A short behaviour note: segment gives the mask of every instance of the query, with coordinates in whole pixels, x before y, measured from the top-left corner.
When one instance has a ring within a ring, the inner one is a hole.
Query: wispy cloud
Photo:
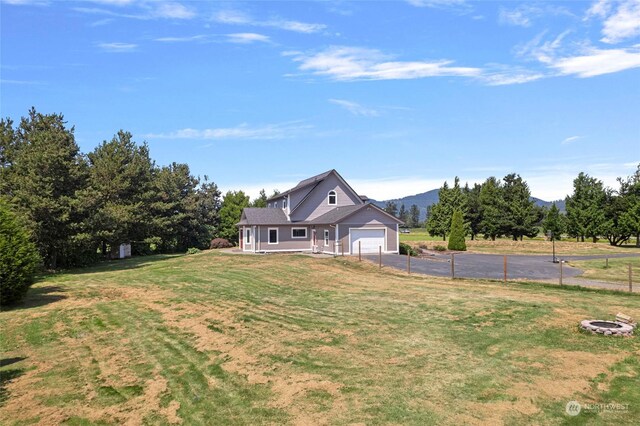
[[[293,60],[299,63],[299,69],[304,72],[309,72],[315,75],[325,76],[338,81],[411,79],[442,76],[453,76],[474,77],[481,74],[481,69],[477,68],[452,66],[453,61],[449,60],[423,61],[393,61],[391,56],[374,49],[338,46],[334,46],[320,52],[309,54],[289,52],[285,54],[292,56]]]
[[[574,16],[567,8],[548,4],[522,4],[514,8],[500,7],[499,12],[498,19],[501,24],[525,27],[530,27],[536,19],[547,16]]]
[[[600,0],[594,3],[591,8],[587,11],[586,19],[594,17],[599,17],[604,19],[602,31],[603,38],[600,40],[606,43],[613,44],[618,43],[626,39],[640,35],[640,0],[629,0],[618,2],[613,2]]]
[[[234,25],[242,25],[274,28],[301,33],[316,33],[325,29],[327,25],[314,23],[309,23],[279,18],[275,18],[264,20],[259,20],[254,18],[248,14],[237,10],[225,10],[217,13],[213,16],[213,20],[219,23]]]
[[[167,133],[150,133],[142,136],[145,138],[152,139],[187,139],[210,140],[238,139],[253,140],[268,140],[285,139],[296,136],[301,132],[313,127],[299,122],[289,122],[287,123],[271,124],[253,127],[245,123],[239,125],[235,127],[221,128],[195,129],[187,128]]]
[[[351,101],[339,99],[329,99],[329,102],[334,104],[340,106],[348,111],[352,114],[358,116],[372,117],[379,116],[379,112],[375,109],[369,108],[363,106],[358,103]]]
[[[577,136],[571,136],[564,139],[561,143],[563,145],[571,144],[572,143],[578,140],[584,138],[581,136],[575,135]]]
[[[270,42],[270,38],[265,35],[254,33],[234,33],[232,34],[227,34],[226,36],[229,42],[241,44],[248,44],[256,42],[261,42],[266,43]]]
[[[499,11],[499,22],[502,24],[525,27],[529,27],[531,23],[533,17],[539,15],[539,10],[540,9],[525,5],[522,5],[514,9],[508,9],[501,7]]]
[[[614,73],[626,70],[640,67],[640,46],[631,48],[607,49],[585,48],[581,54],[554,59],[549,65],[552,68],[557,70],[564,75],[575,75],[582,78],[592,77],[607,74]]]
[[[107,52],[118,53],[126,53],[135,51],[138,46],[137,44],[116,42],[112,42],[110,43],[102,43],[96,44],[99,48]]]
[[[547,66],[556,76],[565,75],[574,75],[581,78],[591,77],[618,72],[640,67],[640,45],[626,48],[608,49],[599,49],[584,42],[565,46],[563,40],[571,31],[565,31],[554,39],[543,43],[544,32],[535,37],[532,41],[517,49],[518,55],[536,60]]]
[[[130,1],[92,0],[93,2],[104,6],[106,8],[94,7],[75,7],[73,10],[83,13],[142,20],[164,19],[179,20],[188,20],[197,16],[195,10],[180,3],[171,1],[165,2],[145,0],[137,1]],[[115,7],[110,9],[108,6]]]
[[[418,7],[440,8],[449,7],[459,7],[467,4],[466,0],[406,0],[406,2],[413,6]]]
[[[177,43],[190,42],[203,41],[208,40],[209,36],[200,34],[202,35],[187,36],[177,37],[161,37],[153,40],[159,42],[172,43]]]
[[[39,85],[46,84],[40,81],[22,80],[2,79],[0,79],[0,83],[2,84],[13,85]]]
[[[502,69],[497,71],[486,71],[478,78],[489,86],[498,86],[518,84],[523,84],[544,78],[548,76],[540,72],[519,68],[506,69],[503,66]]]

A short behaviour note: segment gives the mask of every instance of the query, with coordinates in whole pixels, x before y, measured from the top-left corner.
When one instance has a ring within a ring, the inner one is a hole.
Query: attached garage
[[[382,251],[387,251],[386,246],[386,232],[384,228],[350,228],[349,232],[349,236],[351,247],[351,254],[358,254],[360,244],[361,253],[378,253],[380,247],[382,247]]]

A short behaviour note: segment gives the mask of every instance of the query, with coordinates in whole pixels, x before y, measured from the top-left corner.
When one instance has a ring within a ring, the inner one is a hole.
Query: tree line
[[[573,193],[565,199],[566,213],[560,212],[555,203],[548,209],[536,205],[532,199],[528,184],[518,174],[512,173],[500,180],[491,176],[481,184],[461,187],[459,177],[455,178],[452,188],[446,181],[439,191],[439,202],[427,208],[426,230],[433,236],[441,236],[444,241],[451,231],[452,218],[456,212],[461,212],[464,219],[464,233],[474,239],[481,235],[486,239],[494,240],[499,237],[509,237],[515,240],[536,237],[541,231],[555,239],[560,239],[565,234],[582,242],[587,238],[595,242],[601,238],[606,238],[611,245],[622,245],[635,237],[636,245],[640,245],[640,164],[632,176],[617,178],[619,188],[608,188],[599,180],[581,172],[573,182]]]
[[[237,242],[237,222],[243,207],[251,205],[249,198],[241,191],[230,191],[223,198],[216,184],[207,178],[193,177],[187,164],[175,163],[160,167],[152,160],[147,143],[137,144],[129,132],[121,130],[110,140],[104,141],[91,152],[85,154],[80,151],[74,136],[75,127],[68,127],[62,114],[41,114],[33,108],[16,124],[9,118],[0,120],[0,202],[15,215],[34,243],[45,267],[51,269],[86,265],[108,257],[123,243],[131,243],[133,254],[184,252],[190,247],[208,248],[211,239],[218,236]],[[257,203],[267,202],[264,191]]]

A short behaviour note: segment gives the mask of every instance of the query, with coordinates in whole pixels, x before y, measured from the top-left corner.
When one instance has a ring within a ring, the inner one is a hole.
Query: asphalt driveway
[[[507,279],[527,279],[539,281],[544,281],[560,278],[560,264],[552,262],[552,256],[538,255],[507,255]],[[455,276],[462,278],[503,279],[504,275],[503,269],[504,255],[461,253],[454,255]],[[411,272],[435,276],[451,277],[451,254],[436,254],[427,258],[411,258]],[[407,260],[406,255],[382,254],[382,265],[406,271],[407,267]],[[639,255],[633,254],[611,255],[567,256],[561,258],[566,261],[571,261],[620,257],[633,257]],[[563,277],[570,278],[581,274],[581,270],[564,263],[562,267]],[[378,255],[366,255],[365,258],[373,262],[378,262]]]

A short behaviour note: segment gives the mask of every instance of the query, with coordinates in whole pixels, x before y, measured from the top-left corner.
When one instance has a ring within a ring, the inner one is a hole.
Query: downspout
[[[335,235],[335,241],[334,256],[338,256],[339,254],[339,248],[338,250],[339,244],[339,224],[336,224],[335,227],[336,228]]]
[[[399,225],[397,222],[396,227],[396,239],[397,245],[396,249],[398,255],[399,253]]]

